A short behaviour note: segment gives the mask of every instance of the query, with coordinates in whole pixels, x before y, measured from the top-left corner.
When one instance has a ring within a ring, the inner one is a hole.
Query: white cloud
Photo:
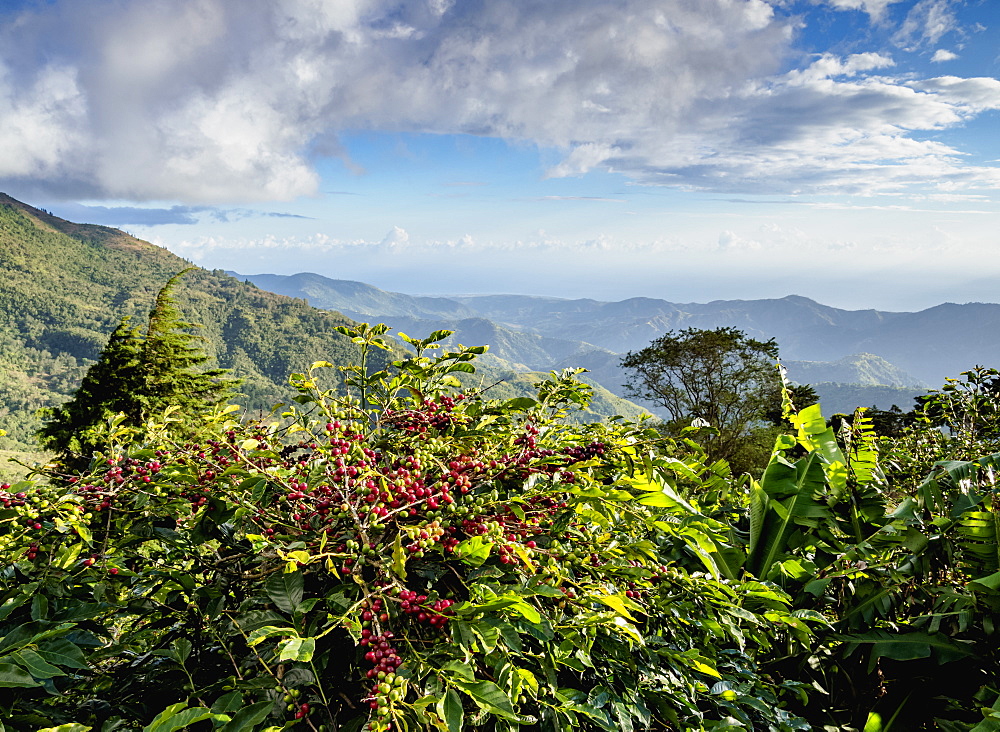
[[[531,4],[513,0],[337,0],[172,0],[95,0],[85,4],[56,0],[0,29],[0,185],[29,179],[68,195],[204,203],[288,199],[317,192],[319,179],[310,154],[343,155],[335,136],[346,129],[504,137],[566,151],[547,174],[552,177],[576,176],[604,166],[646,183],[728,191],[777,192],[874,192],[921,185],[952,192],[1000,185],[996,169],[966,164],[960,151],[913,134],[946,129],[994,106],[993,79],[923,79],[887,75],[894,61],[884,54],[819,55],[802,68],[787,69],[800,19],[775,12],[778,0],[557,0]],[[910,11],[897,37],[900,43],[934,43],[955,26],[947,0],[921,0]],[[883,17],[891,0],[827,0],[827,6]]]
[[[860,10],[865,12],[870,16],[872,20],[877,21],[883,18],[888,7],[895,3],[901,2],[901,0],[824,0],[827,4],[839,10]]]
[[[945,62],[958,59],[958,55],[951,51],[944,49],[937,49],[931,58],[931,62],[938,63]]]
[[[87,102],[78,85],[76,75],[70,67],[49,66],[33,78],[30,84],[18,88],[0,66],[0,130],[0,164],[8,177],[44,177],[58,175],[63,165],[79,156],[79,149],[87,140],[81,132],[87,116]]]
[[[721,233],[719,237],[718,244],[719,249],[725,252],[740,251],[755,251],[761,249],[761,245],[758,241],[741,237],[732,231],[726,230]]]
[[[410,238],[408,232],[398,226],[394,226],[392,230],[382,239],[380,246],[384,248],[390,248],[404,247],[409,244]]]
[[[957,30],[959,25],[953,10],[954,0],[920,0],[908,13],[902,25],[896,34],[895,39],[898,44],[914,46],[925,44],[933,46],[947,33]]]

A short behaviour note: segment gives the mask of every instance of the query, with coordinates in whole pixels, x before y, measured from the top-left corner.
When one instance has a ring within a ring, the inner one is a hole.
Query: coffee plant
[[[480,348],[438,349],[446,330],[418,340],[400,334],[413,353],[379,372],[368,368],[374,353],[390,349],[385,326],[360,325],[341,331],[361,347],[362,361],[346,370],[347,392],[324,388],[325,361],[290,377],[298,397],[265,421],[240,420],[235,406],[220,410],[200,424],[198,441],[179,441],[172,410],[138,430],[115,418],[106,426],[107,449],[82,474],[40,474],[0,490],[0,729],[75,732],[206,730],[362,730],[373,732],[432,730],[809,730],[788,704],[806,697],[807,686],[759,667],[760,656],[804,653],[824,620],[816,611],[798,609],[777,585],[744,573],[743,535],[728,503],[749,485],[732,479],[724,463],[709,464],[695,442],[666,440],[654,430],[617,420],[580,426],[565,417],[587,403],[588,388],[564,371],[537,385],[536,397],[498,400],[468,385]]]

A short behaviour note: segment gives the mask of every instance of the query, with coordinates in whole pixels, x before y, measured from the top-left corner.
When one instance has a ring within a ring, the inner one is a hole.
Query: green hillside
[[[784,361],[788,376],[792,381],[811,384],[829,382],[867,386],[881,386],[906,388],[923,387],[928,385],[880,357],[870,353],[852,354],[833,362],[821,361]]]
[[[122,317],[129,314],[142,324],[157,292],[168,278],[191,264],[161,248],[106,227],[76,224],[59,219],[0,194],[0,321],[0,426],[9,434],[0,440],[0,449],[33,449],[38,409],[63,402],[74,389]],[[269,293],[217,271],[193,270],[183,278],[175,293],[186,319],[203,324],[204,349],[220,367],[231,368],[242,381],[240,402],[255,410],[266,409],[287,396],[287,375],[321,359],[344,363],[353,357],[354,345],[333,330],[335,326],[351,322],[338,313],[319,311],[298,300]]]

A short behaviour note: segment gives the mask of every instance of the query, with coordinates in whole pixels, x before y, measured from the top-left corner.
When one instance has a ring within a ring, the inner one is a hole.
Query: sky
[[[0,5],[0,191],[71,220],[115,226],[205,267],[249,274],[311,272],[413,294],[515,293],[606,300],[649,296],[683,303],[802,295],[848,309],[918,310],[941,302],[1000,301],[1000,2],[993,0],[213,0],[1,0]]]

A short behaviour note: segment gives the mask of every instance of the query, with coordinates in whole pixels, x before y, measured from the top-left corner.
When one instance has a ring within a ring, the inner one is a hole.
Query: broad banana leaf
[[[817,453],[813,451],[793,464],[781,457],[776,457],[767,467],[759,485],[753,485],[751,496],[751,535],[746,569],[758,577],[766,578],[788,550],[789,540],[801,526],[815,528],[819,526],[820,520],[831,520],[831,514],[822,495],[826,485],[824,462]]]

